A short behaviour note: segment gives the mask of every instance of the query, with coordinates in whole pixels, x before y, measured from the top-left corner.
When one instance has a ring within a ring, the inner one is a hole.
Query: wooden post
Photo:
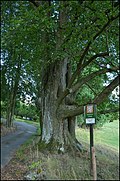
[[[92,164],[92,154],[93,140],[93,124],[90,124],[90,172],[92,175],[92,169],[93,171]]]
[[[96,148],[92,147],[92,164],[93,176],[93,180],[97,180],[97,176],[96,167],[96,162],[95,153],[95,149]]]

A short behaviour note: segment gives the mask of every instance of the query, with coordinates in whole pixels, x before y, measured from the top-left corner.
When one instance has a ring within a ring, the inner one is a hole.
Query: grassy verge
[[[109,148],[114,150],[117,151],[118,151],[119,143],[119,134],[118,130],[119,130],[118,120],[116,120],[110,123],[106,123],[103,127],[99,129],[95,129],[94,132],[94,141],[95,145],[100,145],[105,147],[109,147]],[[82,141],[86,143],[89,143],[90,136],[89,136],[90,134],[89,129],[85,129],[77,128],[76,131],[76,135],[78,139],[78,140]]]
[[[27,158],[25,154],[27,153],[27,150],[29,153],[29,149],[32,145],[33,147],[36,141],[37,143],[37,139],[40,137],[37,136],[35,136],[40,134],[40,129],[38,125],[37,124],[37,128],[36,135],[35,134],[31,136],[28,140],[24,142],[24,145],[23,143],[17,151],[16,150],[16,155],[17,159],[23,160],[21,159],[26,160],[28,157]]]

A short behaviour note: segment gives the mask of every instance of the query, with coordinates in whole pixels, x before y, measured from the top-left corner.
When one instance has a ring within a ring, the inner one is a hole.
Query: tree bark
[[[73,147],[77,150],[81,150],[81,144],[76,140],[75,133],[75,117],[69,117],[63,118],[58,112],[58,105],[59,89],[64,90],[66,86],[66,82],[67,64],[67,59],[66,59],[62,62],[58,63],[58,65],[51,66],[50,64],[49,71],[47,79],[47,82],[43,82],[45,83],[44,88],[42,92],[42,117],[43,123],[41,139],[41,140],[39,145],[40,149],[47,147],[46,148],[52,151],[56,150],[59,152],[63,152],[72,147],[73,149]],[[66,105],[65,99],[62,103],[62,105]]]
[[[16,71],[16,75],[15,80],[11,89],[10,95],[10,99],[8,101],[8,106],[6,116],[6,126],[9,127],[13,126],[13,121],[14,115],[15,105],[16,97],[18,89],[19,82],[20,78],[21,66],[21,57],[18,63],[18,67]]]
[[[64,126],[65,128],[64,120],[62,120],[62,118],[57,116],[57,98],[59,95],[59,91],[60,89],[64,89],[65,83],[66,66],[67,65],[66,60],[65,61],[61,63],[61,62],[56,65],[50,65],[47,72],[49,74],[45,75],[47,76],[47,82],[44,81],[43,84],[44,88],[42,92],[42,119],[43,124],[41,141],[49,145],[50,144],[51,144],[50,149],[56,148],[56,146],[58,150],[62,149],[64,142]],[[57,145],[54,145],[55,144]]]
[[[13,122],[14,112],[15,106],[15,102],[17,91],[17,87],[15,86],[12,91],[10,97],[10,99],[8,103],[7,115],[6,118],[7,118],[6,121],[6,126],[9,127],[13,126]]]

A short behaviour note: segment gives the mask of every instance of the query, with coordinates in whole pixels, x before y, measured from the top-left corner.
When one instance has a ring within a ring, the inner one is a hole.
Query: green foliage
[[[5,34],[6,39],[8,36],[10,44],[14,42],[14,45],[18,47],[18,52],[21,49],[23,57],[27,60],[28,54],[30,59],[33,66],[37,62],[38,64],[41,60],[45,67],[46,62],[43,59],[43,52],[48,48],[51,55],[52,52],[52,59],[56,59],[57,56],[60,57],[65,55],[74,57],[75,63],[79,58],[80,52],[87,42],[91,40],[96,33],[103,25],[108,19],[105,14],[106,8],[110,10],[109,16],[115,16],[118,12],[112,9],[112,3],[109,1],[101,3],[97,2],[90,3],[86,1],[84,6],[79,6],[77,2],[71,2],[67,3],[67,10],[63,4],[58,5],[57,2],[52,4],[50,8],[46,6],[46,9],[44,6],[40,6],[36,12],[28,2],[24,2],[20,3],[21,2],[12,3],[9,8],[9,3],[2,4],[3,12],[3,18],[6,9],[6,11],[11,8],[11,13],[9,18],[9,12],[7,16],[9,21],[10,27],[9,25],[10,31],[7,27],[8,31]],[[57,22],[57,15],[55,14],[60,8],[67,11],[69,18],[63,26],[66,30],[62,32],[61,36],[67,38],[69,37],[69,40],[64,42],[64,43],[56,53],[54,47],[57,43],[53,32],[57,30],[58,27]],[[92,53],[106,50],[106,46],[105,42],[106,38],[104,33],[100,38],[95,42],[100,44],[97,47],[96,44],[92,44],[94,51]],[[48,33],[50,37],[51,41],[47,44],[45,44],[45,40],[41,38],[44,37],[44,31]],[[50,10],[54,15],[50,17],[46,16]],[[63,52],[63,48],[67,48],[67,52]],[[111,33],[112,29],[108,29],[108,33]],[[18,13],[14,14],[16,8]],[[79,19],[75,20],[75,18],[77,15]],[[72,31],[72,36],[68,36]],[[114,32],[117,27],[118,26],[114,27]],[[96,16],[96,22],[94,19]],[[99,6],[99,11],[97,10]],[[13,17],[16,16],[16,19]],[[112,36],[114,38],[113,33]],[[4,18],[3,19],[5,22]],[[89,54],[90,56],[90,51]]]
[[[29,118],[30,120],[34,120],[37,121],[38,119],[38,112],[35,106],[31,104],[30,105],[26,105],[26,104],[21,102],[17,102],[17,104],[15,108],[15,115],[21,117],[21,118],[25,117],[26,119]]]
[[[104,115],[99,115],[97,118],[95,127],[98,127],[96,128],[101,127],[106,123],[109,123],[112,119],[113,121],[112,116],[113,115],[107,114],[106,115],[102,114]]]
[[[81,89],[82,90],[78,92],[76,99],[78,103],[83,104],[84,104],[89,101],[90,102],[94,97],[94,93],[86,86],[85,86]]]

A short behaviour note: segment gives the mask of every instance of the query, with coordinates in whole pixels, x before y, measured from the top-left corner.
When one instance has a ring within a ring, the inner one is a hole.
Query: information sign
[[[96,116],[96,105],[94,104],[89,104],[85,106],[84,107],[84,115],[86,123],[87,124],[95,124]]]
[[[95,118],[86,118],[86,124],[95,124]]]

